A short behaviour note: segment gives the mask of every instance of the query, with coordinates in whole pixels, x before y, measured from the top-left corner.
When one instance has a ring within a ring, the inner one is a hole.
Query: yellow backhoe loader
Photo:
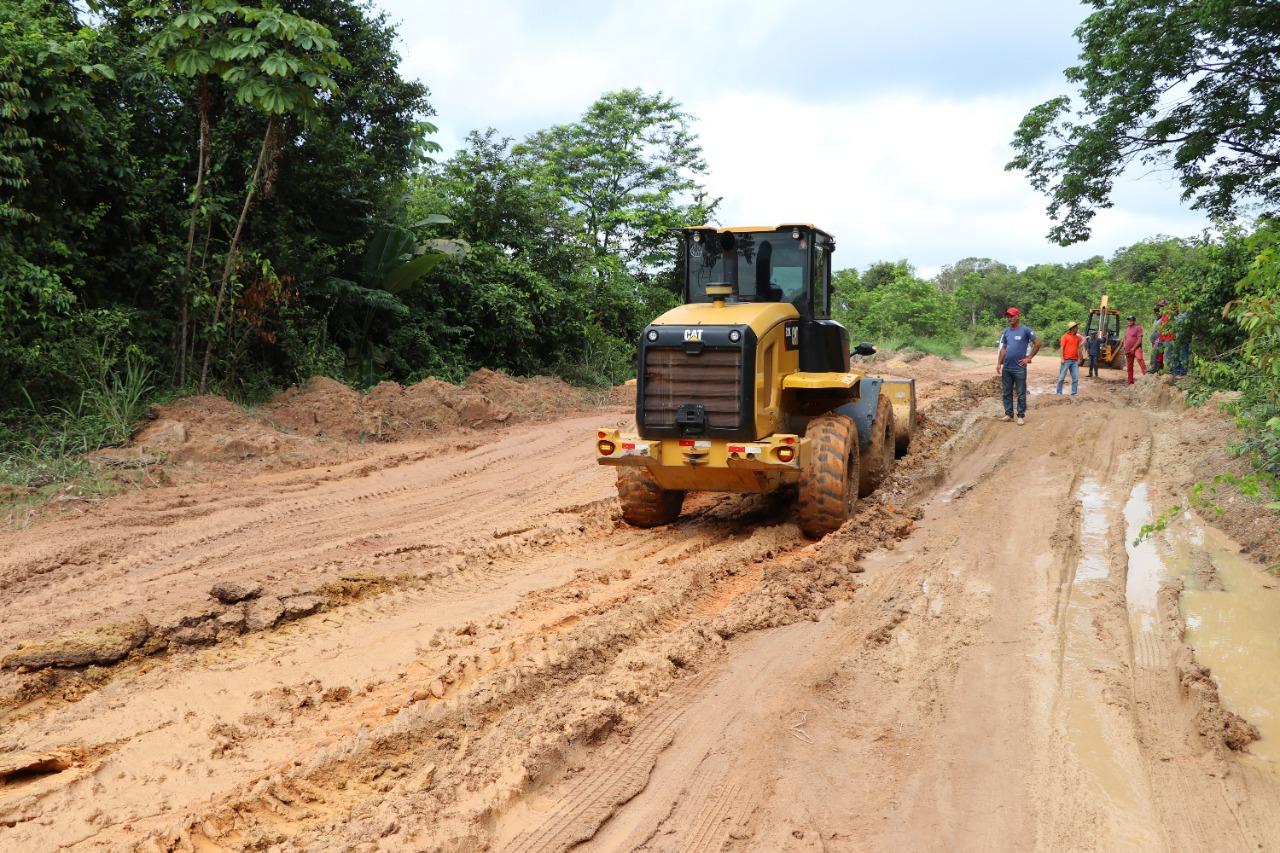
[[[599,429],[595,437],[598,463],[618,467],[618,490],[624,519],[633,526],[650,527],[675,521],[688,491],[768,493],[793,484],[798,486],[798,521],[804,534],[817,538],[838,529],[849,517],[858,498],[872,492],[888,474],[895,458],[907,453],[916,417],[914,380],[851,370],[848,332],[830,317],[832,236],[811,224],[788,224],[776,226],[723,228],[705,225],[681,229],[685,303],[655,319],[642,333],[637,358],[635,430]],[[860,344],[854,353],[874,354],[871,344]]]
[[[1099,352],[1099,367],[1118,369],[1125,367],[1125,358],[1122,345],[1123,335],[1121,329],[1120,314],[1118,310],[1109,307],[1109,296],[1105,294],[1101,298],[1099,307],[1091,308],[1085,330],[1085,338],[1101,337],[1102,342]]]

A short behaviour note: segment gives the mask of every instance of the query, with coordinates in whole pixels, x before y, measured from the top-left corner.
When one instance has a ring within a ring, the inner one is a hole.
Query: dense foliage
[[[1028,111],[1014,137],[1015,156],[1008,167],[1026,170],[1034,187],[1050,195],[1049,214],[1057,221],[1050,236],[1065,244],[1087,239],[1096,209],[1109,207],[1113,182],[1131,163],[1172,168],[1179,178],[1185,199],[1218,218],[1228,217],[1239,202],[1259,201],[1272,213],[1280,207],[1280,116],[1275,101],[1280,72],[1280,9],[1270,0],[1090,0],[1095,10],[1075,32],[1081,44],[1080,64],[1066,70],[1067,80],[1079,87],[1079,102],[1065,95],[1054,98]]]
[[[1054,342],[1072,320],[1084,324],[1090,308],[1098,305],[1106,293],[1112,306],[1133,314],[1150,330],[1154,307],[1160,298],[1179,305],[1188,314],[1185,337],[1196,341],[1196,351],[1205,355],[1230,351],[1242,339],[1239,327],[1222,316],[1222,306],[1236,296],[1236,283],[1245,275],[1256,252],[1249,237],[1233,231],[1219,237],[1203,236],[1193,239],[1157,238],[1120,249],[1109,259],[1097,257],[1073,264],[1040,264],[1021,269],[986,258],[966,258],[943,268],[932,280],[922,280],[907,261],[874,263],[863,272],[845,269],[835,273],[835,315],[849,327],[854,337],[894,341],[931,339],[954,347],[995,343],[1006,307],[1020,307],[1028,324]]]
[[[426,87],[399,77],[393,26],[365,0],[110,2],[92,4],[92,14],[72,3],[14,0],[0,7],[0,342],[0,421],[18,429],[102,392],[101,383],[132,372],[154,389],[213,389],[250,397],[321,372],[364,386],[386,378],[458,377],[482,365],[524,373],[553,371],[583,381],[614,381],[629,373],[635,335],[649,316],[672,302],[676,272],[668,251],[671,226],[713,215],[699,183],[706,169],[689,117],[669,98],[630,89],[604,95],[579,120],[514,141],[479,132],[448,162],[434,164]]]

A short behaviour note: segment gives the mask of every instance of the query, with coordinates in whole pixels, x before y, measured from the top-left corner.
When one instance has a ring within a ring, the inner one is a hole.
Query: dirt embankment
[[[283,391],[260,408],[247,409],[215,395],[190,397],[153,409],[151,422],[138,432],[128,447],[100,452],[95,458],[120,469],[150,469],[152,482],[184,482],[193,478],[211,479],[237,471],[277,470],[368,455],[362,448],[369,444],[466,436],[508,425],[557,418],[595,408],[598,394],[569,386],[561,380],[546,377],[514,378],[492,370],[479,370],[457,385],[430,378],[408,387],[385,381],[364,394],[328,377],[315,376],[304,385]]]

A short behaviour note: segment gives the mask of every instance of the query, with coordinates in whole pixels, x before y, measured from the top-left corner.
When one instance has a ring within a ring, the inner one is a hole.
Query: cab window
[[[826,319],[830,317],[830,307],[829,303],[830,291],[830,261],[831,241],[824,235],[816,234],[814,239],[813,294],[814,316],[821,319]]]
[[[745,301],[794,303],[802,312],[806,296],[805,275],[809,245],[808,233],[802,232],[799,238],[793,237],[791,228],[777,231],[728,233],[703,232],[697,242],[691,239],[686,244],[687,258],[688,300],[692,302],[711,301],[706,295],[706,285],[728,281],[734,276],[731,268],[736,270],[738,298]]]

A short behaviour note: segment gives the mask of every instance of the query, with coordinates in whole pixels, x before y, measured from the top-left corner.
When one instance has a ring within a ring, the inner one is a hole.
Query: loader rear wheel
[[[871,440],[862,455],[862,460],[859,484],[859,497],[866,497],[879,487],[891,469],[895,458],[896,439],[893,407],[887,397],[881,396],[878,401],[875,419],[871,427]]]
[[[685,495],[685,491],[665,489],[658,485],[648,470],[643,468],[628,468],[618,470],[617,486],[623,519],[635,527],[648,528],[670,523],[679,517]]]
[[[808,463],[801,473],[798,495],[799,526],[806,537],[819,538],[839,528],[849,517],[856,502],[859,477],[859,453],[855,426],[851,420],[841,415],[823,415],[810,420],[806,432],[810,444]]]

